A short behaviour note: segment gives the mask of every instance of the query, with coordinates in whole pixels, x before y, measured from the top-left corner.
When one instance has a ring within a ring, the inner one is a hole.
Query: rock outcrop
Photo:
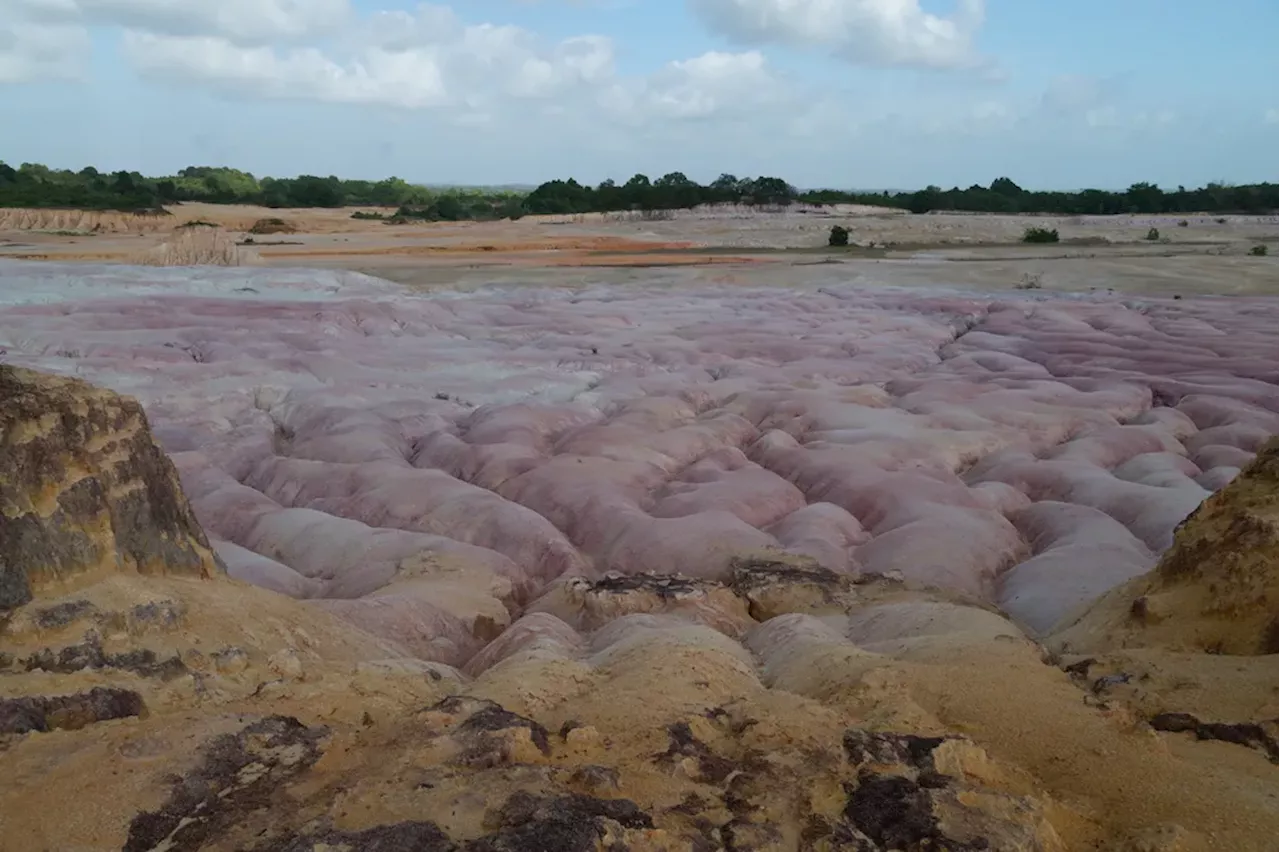
[[[1221,491],[1208,498],[1176,530],[1173,544],[1154,570],[1110,591],[1049,641],[1054,647],[1079,653],[1123,647],[1151,647],[1232,655],[1276,654],[1278,642],[1277,610],[1280,581],[1277,528],[1280,505],[1277,492],[1278,469],[1277,440],[1273,437],[1261,450],[1255,459]]]
[[[173,465],[152,438],[144,412],[137,401],[77,380],[0,365],[0,613],[25,603],[43,589],[73,590],[77,585],[118,572],[210,578],[221,571],[220,565],[182,492]]]

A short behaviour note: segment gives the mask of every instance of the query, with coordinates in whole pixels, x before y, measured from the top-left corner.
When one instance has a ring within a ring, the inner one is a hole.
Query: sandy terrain
[[[958,214],[917,216],[853,206],[774,213],[729,210],[679,212],[669,220],[647,220],[632,214],[528,217],[517,222],[390,225],[350,218],[352,210],[279,210],[233,205],[183,204],[166,217],[68,211],[0,210],[0,258],[137,263],[174,238],[176,228],[193,221],[214,223],[233,240],[243,241],[255,221],[269,217],[285,219],[297,232],[256,237],[239,251],[245,264],[353,269],[419,287],[466,287],[494,281],[562,283],[651,281],[656,267],[692,267],[673,283],[725,279],[760,285],[810,285],[832,279],[873,284],[929,285],[941,282],[973,288],[1004,290],[1034,276],[1046,290],[1107,290],[1172,294],[1211,292],[1266,294],[1275,292],[1276,218],[1201,215],[1101,217],[993,216]],[[1062,243],[1028,247],[1018,242],[1025,227],[1057,227]],[[825,249],[827,233],[834,223],[851,228],[853,248],[835,253]],[[1248,257],[1249,248],[1267,244],[1270,257]],[[1155,244],[1143,239],[1153,226],[1163,239]]]
[[[1150,595],[1152,612],[1204,593],[1149,579],[1185,517],[1236,477],[1277,430],[1276,260],[1245,255],[1275,219],[1055,221],[1069,243],[1045,248],[1013,244],[1030,217],[789,216],[386,227],[342,219],[343,212],[283,211],[300,232],[259,238],[250,267],[183,269],[73,263],[154,249],[167,233],[106,224],[94,238],[14,231],[0,261],[0,360],[82,379],[137,397],[232,583],[122,578],[59,598],[115,613],[162,595],[189,602],[190,620],[163,630],[102,628],[108,643],[150,642],[199,674],[136,685],[157,718],[104,721],[78,739],[62,732],[28,735],[13,752],[17,785],[54,774],[75,799],[92,795],[84,766],[111,767],[127,792],[70,821],[17,797],[0,833],[42,848],[209,849],[605,849],[609,838],[636,850],[755,849],[1249,850],[1274,848],[1276,659],[1271,639],[1234,647],[1200,631],[1148,644],[1131,640],[1132,594]],[[195,746],[269,712],[295,714],[303,726],[265,737],[273,752],[232,766],[289,792],[190,798],[233,762]],[[644,814],[610,809],[587,845],[538,846],[509,834],[583,802],[532,799],[541,790],[638,804]],[[429,819],[446,837],[380,847],[351,833]],[[31,610],[18,656],[78,640],[76,621],[45,630]],[[834,255],[815,250],[833,221],[850,221],[863,248]],[[56,677],[30,662],[10,691],[44,695]],[[242,227],[262,211],[191,207],[190,216]],[[61,690],[101,686],[110,673],[74,670]],[[223,646],[247,649],[230,675],[209,660]],[[1151,246],[1140,239],[1153,224],[1173,242]],[[1026,273],[1041,275],[1041,289],[1014,289]],[[323,758],[307,744],[332,735]],[[168,794],[168,771],[189,778]]]

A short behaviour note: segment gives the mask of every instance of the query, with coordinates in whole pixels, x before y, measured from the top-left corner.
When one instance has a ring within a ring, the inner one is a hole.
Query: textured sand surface
[[[125,578],[64,591],[107,613],[165,596],[183,602],[184,620],[161,631],[121,630],[104,640],[177,654],[191,672],[164,682],[132,675],[155,720],[102,722],[82,737],[30,734],[13,753],[18,780],[56,776],[72,796],[89,795],[81,770],[95,756],[129,792],[70,822],[10,799],[3,835],[35,839],[30,848],[158,848],[197,849],[205,841],[129,824],[141,808],[208,825],[208,848],[248,848],[259,829],[293,832],[288,849],[379,848],[351,834],[424,818],[477,849],[534,849],[507,836],[520,824],[552,825],[558,795],[636,802],[645,814],[591,812],[607,834],[636,849],[893,849],[948,839],[951,848],[1048,849],[1266,849],[1275,835],[1275,768],[1265,746],[1151,729],[1160,713],[1259,727],[1275,749],[1275,656],[1245,656],[1226,671],[1136,644],[1065,672],[1039,643],[1076,620],[1089,604],[1154,567],[1185,517],[1239,472],[1277,429],[1276,303],[1273,299],[1076,297],[860,287],[498,287],[414,297],[367,276],[289,271],[97,270],[8,262],[0,266],[0,344],[5,362],[79,377],[139,398],[211,543],[232,577],[300,600],[226,581]],[[291,757],[250,760],[287,794],[227,793],[217,819],[167,803],[160,768],[203,777],[196,745],[270,711],[297,716],[305,727],[263,735]],[[10,690],[35,695],[114,683],[109,667],[51,675],[30,664]],[[77,641],[84,619],[45,629],[34,615],[18,624],[19,656]],[[866,740],[876,732],[960,738],[926,747]],[[888,826],[867,812],[918,814]]]
[[[1276,427],[1276,305],[1271,301],[986,297],[830,286],[814,293],[710,286],[696,291],[503,289],[423,298],[396,297],[392,285],[354,274],[215,270],[199,274],[108,267],[65,288],[73,267],[11,263],[5,289],[13,305],[0,312],[0,342],[9,363],[78,376],[139,398],[162,445],[175,459],[196,512],[235,576],[303,596],[446,663],[462,665],[491,631],[560,576],[660,573],[724,580],[732,558],[773,550],[810,556],[838,574],[890,574],[996,603],[1036,636],[1069,612],[1152,566],[1180,521],[1251,456]]]

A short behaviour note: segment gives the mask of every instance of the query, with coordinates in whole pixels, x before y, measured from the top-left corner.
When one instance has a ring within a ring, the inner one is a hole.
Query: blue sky
[[[166,173],[191,164],[232,165],[261,175],[311,173],[443,183],[532,183],[569,175],[588,182],[678,170],[703,181],[722,173],[777,175],[799,185],[877,188],[985,183],[1002,174],[1034,188],[1122,187],[1145,179],[1167,185],[1277,180],[1278,11],[1271,2],[950,0],[472,0],[451,5],[370,0],[0,0],[0,160]]]

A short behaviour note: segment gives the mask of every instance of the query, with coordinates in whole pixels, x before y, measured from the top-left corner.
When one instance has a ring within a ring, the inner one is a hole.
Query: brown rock
[[[29,602],[41,588],[56,585],[62,590],[107,572],[128,572],[210,577],[222,570],[182,492],[172,464],[152,439],[144,412],[137,401],[77,380],[0,365],[0,613]]]
[[[142,715],[146,710],[139,694],[131,690],[108,688],[95,688],[87,692],[61,696],[41,696],[0,699],[0,734],[22,734],[32,732],[46,732],[57,729],[76,730],[97,722]]]

